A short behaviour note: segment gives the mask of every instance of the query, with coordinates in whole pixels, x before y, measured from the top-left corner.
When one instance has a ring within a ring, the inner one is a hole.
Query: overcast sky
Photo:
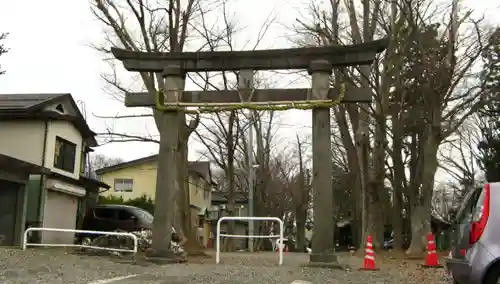
[[[119,123],[94,117],[93,114],[107,115],[123,114],[141,110],[126,109],[122,103],[111,98],[105,91],[105,84],[99,76],[108,69],[102,61],[102,55],[89,47],[89,43],[99,43],[102,38],[102,29],[100,23],[96,21],[90,11],[87,0],[17,0],[0,2],[0,32],[9,32],[10,36],[5,43],[12,51],[0,58],[2,66],[7,70],[7,74],[0,77],[0,93],[71,93],[76,101],[84,102],[89,125],[96,132],[101,132],[110,127],[117,131],[125,131],[130,134],[158,133],[152,120],[142,119],[129,120]],[[248,1],[230,1],[230,9],[238,21],[238,26],[245,29],[238,36],[236,41],[242,44],[246,39],[255,37],[262,23],[271,12],[277,14],[277,23],[270,28],[260,48],[281,48],[291,46],[283,36],[288,32],[283,25],[292,25],[304,5],[305,0],[256,0]],[[129,160],[156,153],[157,149],[154,144],[140,143],[115,144],[98,147],[97,152]],[[298,130],[305,134],[310,133],[311,116],[308,112],[292,111],[281,114],[280,134],[292,139]],[[464,1],[472,4],[479,14],[487,10],[489,22],[496,22],[500,13],[499,4],[494,1],[477,1]],[[288,86],[290,80],[285,79],[279,84]],[[192,149],[200,149],[200,145],[192,144]],[[190,157],[194,158],[195,150],[190,150]]]

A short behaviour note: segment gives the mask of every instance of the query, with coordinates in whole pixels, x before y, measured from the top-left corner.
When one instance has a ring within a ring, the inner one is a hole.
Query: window
[[[208,190],[204,190],[203,199],[204,200],[209,200],[210,196],[210,192]]]
[[[62,104],[58,104],[55,108],[56,110],[62,113],[64,113],[64,108]]]
[[[117,192],[132,192],[133,190],[133,179],[115,179],[114,182],[114,191]]]
[[[73,173],[74,172],[76,155],[76,144],[68,141],[60,137],[56,136],[54,156],[54,167],[65,171]]]
[[[101,219],[114,220],[116,216],[115,213],[116,213],[115,210],[108,208],[95,208],[94,211],[94,216]]]
[[[479,188],[477,189],[465,196],[464,200],[462,202],[455,219],[455,223],[458,224],[469,224],[472,220],[473,215],[478,199],[479,198],[482,191],[483,190]]]
[[[139,217],[143,222],[148,223],[152,223],[154,218],[150,213],[144,210],[140,209],[137,209],[133,211],[133,214]]]
[[[121,209],[119,210],[118,211],[118,220],[121,221],[127,221],[131,220],[134,216],[133,214],[126,210]]]
[[[82,150],[81,156],[80,173],[81,174],[85,174],[86,166],[86,160],[87,156],[85,152],[83,151]]]

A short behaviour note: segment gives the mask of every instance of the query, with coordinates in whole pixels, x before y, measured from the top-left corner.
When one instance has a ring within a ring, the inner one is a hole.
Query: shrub
[[[108,196],[100,196],[99,199],[99,204],[117,204],[134,206],[145,210],[152,214],[154,214],[154,200],[149,196],[144,194],[141,196],[136,198],[125,200],[124,200],[122,196],[116,196],[112,195]]]

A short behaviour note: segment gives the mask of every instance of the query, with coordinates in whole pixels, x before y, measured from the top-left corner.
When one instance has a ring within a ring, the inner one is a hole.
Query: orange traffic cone
[[[284,246],[278,239],[276,242],[276,252],[280,252],[280,248],[283,246]]]
[[[428,236],[427,255],[423,267],[428,268],[442,268],[443,266],[439,264],[438,257],[436,251],[436,247],[433,235],[431,231]]]
[[[375,261],[375,256],[372,243],[372,238],[370,235],[367,237],[367,241],[365,251],[364,263],[363,268],[359,269],[362,270],[379,270],[376,268]]]
[[[283,252],[288,252],[288,246],[284,245],[283,246]],[[276,251],[279,252],[280,252],[280,248],[281,247],[277,246]]]

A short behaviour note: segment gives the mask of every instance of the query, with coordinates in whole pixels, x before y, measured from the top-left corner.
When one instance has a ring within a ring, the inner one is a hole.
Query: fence
[[[103,250],[119,252],[128,252],[137,253],[138,247],[138,241],[137,236],[131,233],[121,232],[90,231],[84,230],[63,229],[55,228],[31,227],[24,232],[22,249],[25,250],[29,246],[55,247],[73,247],[86,248],[98,250]],[[79,244],[54,244],[28,243],[28,234],[33,231],[39,231],[62,232],[66,232],[86,234],[100,235],[123,236],[132,238],[134,245],[133,249],[126,249],[110,248],[93,246],[89,245]]]
[[[220,262],[220,237],[237,238],[279,238],[281,245],[283,242],[284,225],[282,220],[276,217],[223,217],[218,220],[217,224],[216,235],[216,263]],[[245,221],[251,221],[249,220],[258,221],[277,221],[280,226],[280,231],[279,235],[238,235],[220,234],[220,228],[222,221],[238,221],[236,220]],[[279,265],[283,265],[283,249],[280,249],[279,254]]]

